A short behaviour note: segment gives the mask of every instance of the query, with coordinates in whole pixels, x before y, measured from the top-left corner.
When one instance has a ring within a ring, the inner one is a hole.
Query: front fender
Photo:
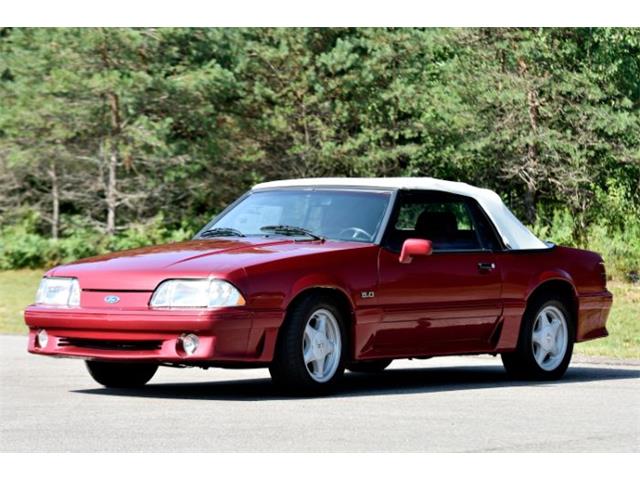
[[[305,291],[315,288],[324,288],[336,290],[343,294],[349,301],[352,311],[356,309],[356,304],[353,292],[344,282],[332,275],[328,274],[322,274],[314,273],[299,278],[292,286],[288,293],[283,300],[283,309],[287,308],[293,300]]]

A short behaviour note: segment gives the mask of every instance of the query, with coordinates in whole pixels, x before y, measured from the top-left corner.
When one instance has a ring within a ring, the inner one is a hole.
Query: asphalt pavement
[[[161,368],[147,387],[133,390],[107,390],[92,381],[80,360],[48,358],[26,354],[26,336],[0,336],[0,451],[7,452],[273,452],[288,451],[335,452],[451,452],[522,451],[566,452],[640,451],[640,366],[574,363],[561,381],[545,383],[516,382],[507,380],[499,360],[490,356],[451,357],[417,361],[396,361],[382,375],[347,374],[335,395],[321,398],[286,398],[273,389],[266,369],[237,370]]]

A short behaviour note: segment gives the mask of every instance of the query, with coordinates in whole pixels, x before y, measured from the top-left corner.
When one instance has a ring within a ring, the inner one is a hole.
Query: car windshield
[[[374,192],[368,191],[322,190],[273,190],[253,192],[246,197],[200,232],[199,237],[230,236],[251,236],[282,235],[307,237],[311,239],[321,237],[334,240],[342,240],[364,242],[373,242],[379,230],[392,193],[385,191]]]

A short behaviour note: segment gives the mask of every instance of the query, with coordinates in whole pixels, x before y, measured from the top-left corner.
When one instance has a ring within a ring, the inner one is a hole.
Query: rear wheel
[[[291,309],[280,333],[273,362],[270,367],[270,373],[275,384],[293,393],[316,394],[329,392],[343,374],[345,341],[343,313],[330,298],[322,295],[313,295],[304,299]]]
[[[574,323],[569,311],[560,299],[547,299],[536,300],[525,312],[521,333],[516,351],[502,354],[502,360],[508,375],[519,378],[546,380],[558,379],[563,375],[568,367],[572,354],[575,338]]]
[[[383,359],[377,360],[363,361],[351,364],[347,367],[349,371],[360,373],[377,373],[381,372],[391,364],[392,360]]]
[[[110,362],[86,361],[86,365],[89,372],[93,379],[98,383],[106,387],[113,388],[127,388],[140,387],[146,384],[154,376],[159,366],[155,364],[139,363],[126,363]]]

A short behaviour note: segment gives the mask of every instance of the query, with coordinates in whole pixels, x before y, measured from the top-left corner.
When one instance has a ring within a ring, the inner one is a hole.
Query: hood
[[[230,275],[244,275],[244,267],[270,261],[283,257],[288,257],[322,251],[349,248],[355,248],[366,244],[346,242],[296,241],[290,238],[256,238],[213,239],[195,240],[123,251],[85,259],[52,269],[46,275],[78,278],[82,289],[109,290],[132,290],[153,291],[161,281],[171,278],[201,278],[213,275],[231,279]]]

